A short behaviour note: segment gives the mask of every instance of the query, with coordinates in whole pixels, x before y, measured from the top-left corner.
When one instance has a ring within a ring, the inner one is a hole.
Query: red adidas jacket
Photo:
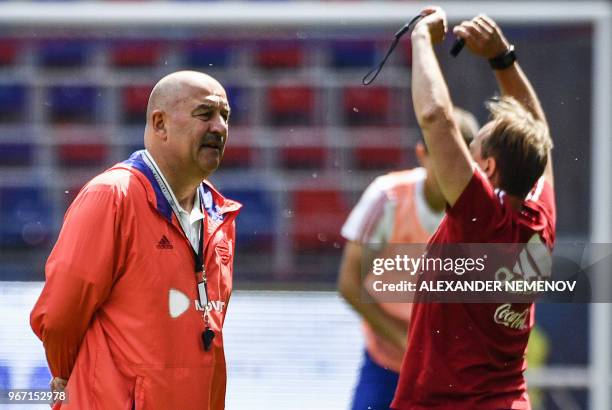
[[[205,181],[200,188],[202,193],[211,192],[215,204],[204,212],[206,220],[204,255],[209,294],[213,307],[210,325],[216,334],[210,351],[204,351],[200,335],[204,328],[202,313],[196,309],[197,287],[191,245],[180,229],[180,225],[147,166],[143,163],[141,150],[125,162],[117,165],[95,178],[84,187],[68,210],[57,242],[46,264],[46,283],[31,315],[32,329],[43,342],[52,375],[68,379],[68,401],[56,404],[55,409],[199,409],[224,409],[226,374],[222,329],[231,292],[236,217],[242,205],[224,198]]]

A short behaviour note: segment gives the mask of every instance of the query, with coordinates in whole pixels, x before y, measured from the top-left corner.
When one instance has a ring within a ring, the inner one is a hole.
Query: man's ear
[[[151,121],[152,127],[156,134],[162,136],[165,140],[166,134],[165,113],[160,110],[154,110],[151,115]]]
[[[427,151],[425,146],[422,142],[418,142],[415,147],[415,155],[418,162],[421,167],[425,167],[425,163],[427,159]]]
[[[488,178],[489,180],[493,180],[497,172],[496,162],[495,158],[491,156],[483,160],[483,166],[484,164],[483,170]]]

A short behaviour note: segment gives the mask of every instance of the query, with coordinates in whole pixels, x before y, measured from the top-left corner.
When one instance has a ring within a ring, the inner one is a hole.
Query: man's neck
[[[154,153],[149,152],[169,185],[180,207],[187,212],[191,212],[194,202],[197,189],[201,182],[201,180],[196,178],[190,178],[183,175],[174,167],[169,164],[162,156],[154,156]]]

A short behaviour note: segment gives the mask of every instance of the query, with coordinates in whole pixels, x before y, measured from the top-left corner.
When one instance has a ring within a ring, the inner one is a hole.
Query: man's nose
[[[209,132],[214,133],[224,137],[227,133],[228,125],[226,120],[219,114],[218,114],[214,116],[214,117],[210,122],[210,127]]]

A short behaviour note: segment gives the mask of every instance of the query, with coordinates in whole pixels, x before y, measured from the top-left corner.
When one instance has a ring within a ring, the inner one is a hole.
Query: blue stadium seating
[[[269,191],[260,190],[255,188],[244,189],[223,190],[223,194],[228,198],[238,201],[244,205],[236,223],[237,245],[238,249],[258,250],[271,249],[273,246],[273,241],[276,230],[276,222],[275,217],[278,213],[274,200]]]
[[[225,87],[231,109],[230,123],[233,125],[246,125],[250,122],[249,110],[252,110],[252,107],[249,103],[249,92],[247,88],[229,85]]]
[[[40,65],[47,68],[62,68],[77,67],[85,65],[92,47],[92,43],[84,40],[50,40],[41,42],[38,48],[37,55]]]
[[[331,52],[330,61],[332,66],[339,69],[346,68],[361,68],[373,66],[377,61],[377,50],[374,42],[366,40],[343,40],[341,41],[336,41],[331,44],[330,51]]]
[[[196,42],[186,46],[184,53],[184,64],[191,68],[224,68],[228,66],[230,61],[231,47],[226,44],[217,42],[213,43],[200,42]]]
[[[57,86],[49,89],[51,106],[50,107],[50,119],[54,122],[93,122],[96,116],[95,110],[97,91],[93,86]]]
[[[31,166],[34,161],[34,155],[35,147],[33,144],[23,143],[5,143],[0,145],[0,166]]]
[[[51,380],[51,375],[49,369],[45,366],[38,366],[34,368],[32,373],[30,377],[30,382],[29,389],[47,389],[49,385],[49,381]]]
[[[27,97],[27,88],[22,85],[0,85],[0,122],[13,122],[22,121],[25,116],[25,112]]]
[[[11,381],[10,376],[9,367],[2,365],[0,365],[0,390],[4,390],[9,389],[13,386],[11,386]]]
[[[50,206],[42,190],[37,187],[30,186],[26,187],[0,187],[0,246],[8,248],[27,248],[45,245],[49,239],[49,235],[51,223],[51,213]]]

